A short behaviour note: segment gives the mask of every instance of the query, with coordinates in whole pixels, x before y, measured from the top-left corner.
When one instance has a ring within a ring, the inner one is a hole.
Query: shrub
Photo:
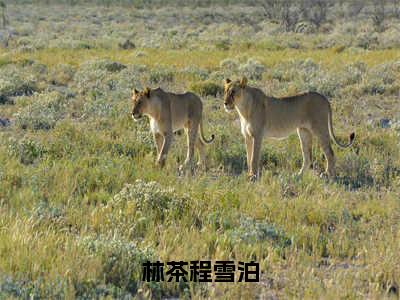
[[[234,228],[227,231],[227,233],[231,238],[235,242],[241,242],[253,244],[259,242],[268,240],[281,247],[289,246],[291,244],[291,240],[285,236],[283,232],[279,230],[272,224],[264,222],[258,222],[254,219],[250,217],[242,216],[240,218],[240,225]]]
[[[135,295],[140,285],[142,273],[142,264],[146,261],[152,261],[155,252],[149,248],[141,249],[133,242],[118,238],[114,236],[110,238],[102,236],[98,237],[91,236],[87,236],[80,239],[79,243],[81,247],[95,257],[100,257],[103,269],[102,273],[105,277],[105,283],[121,288],[127,291],[133,295]]]
[[[309,58],[305,60],[295,60],[281,64],[275,67],[272,72],[272,78],[282,81],[287,82],[291,81],[298,92],[302,92],[311,91],[318,92],[326,96],[330,97],[334,96],[338,93],[342,83],[339,75],[328,73],[317,64]]]
[[[134,184],[126,184],[122,190],[113,197],[109,204],[118,206],[122,204],[123,205],[129,202],[133,203],[136,210],[145,216],[154,214],[162,219],[166,214],[181,215],[183,211],[187,206],[187,198],[179,196],[173,188],[164,188],[158,183],[153,181],[149,182],[145,182],[141,180],[136,180]]]
[[[149,76],[149,80],[150,84],[158,84],[166,82],[172,82],[174,79],[174,71],[169,69],[166,69],[162,67],[156,67],[155,69],[151,70]]]
[[[70,66],[71,65],[60,64],[55,67],[50,73],[51,83],[57,85],[68,85],[69,82],[72,81],[76,71],[74,67]]]
[[[9,155],[18,158],[21,163],[26,165],[31,164],[42,157],[46,152],[45,147],[38,142],[35,141],[28,138],[24,138],[20,140],[18,140],[12,137],[8,141],[8,151]]]
[[[14,115],[15,123],[19,128],[26,129],[41,130],[39,129],[48,130],[54,128],[55,124],[64,117],[65,112],[65,108],[67,104],[67,100],[66,96],[61,94],[57,92],[51,92],[49,93],[39,94],[35,94],[32,99],[32,103],[25,107],[21,109],[16,113]]]
[[[371,169],[371,164],[368,159],[364,156],[360,156],[352,152],[346,153],[340,166],[341,172],[341,176],[339,180],[341,183],[347,186],[351,189],[357,189],[364,186],[371,186],[374,184],[374,180]]]
[[[101,60],[96,60],[87,62],[80,66],[80,68],[86,69],[105,70],[111,72],[118,72],[126,68],[126,66],[120,63],[108,60],[100,59]]]
[[[250,79],[253,80],[261,80],[262,76],[266,69],[264,65],[257,61],[257,60],[251,58],[244,64],[240,65],[239,70],[243,76],[245,76]]]
[[[231,41],[228,39],[224,39],[217,41],[215,44],[216,49],[226,51],[230,49],[231,45]]]
[[[104,97],[101,98],[94,101],[88,101],[84,103],[83,112],[84,116],[87,117],[106,117],[110,116],[113,112],[113,105],[109,100]]]
[[[82,64],[77,72],[75,73],[72,86],[76,88],[78,92],[84,95],[89,94],[95,98],[100,95],[103,95],[107,92],[116,88],[115,83],[115,77],[123,70],[127,67],[117,62],[113,62],[108,60],[94,60]]]
[[[219,85],[215,84],[214,82],[208,81],[203,81],[205,82],[200,82],[194,83],[190,85],[190,90],[204,97],[207,96],[212,96],[216,97],[219,95],[223,94],[223,88]]]
[[[7,65],[1,69],[0,76],[0,105],[11,101],[9,97],[25,95],[30,95],[37,90],[36,82],[33,75],[29,75],[24,72],[19,68],[13,65]]]
[[[339,77],[334,75],[329,75],[322,72],[320,76],[316,76],[306,80],[300,81],[295,82],[295,85],[299,91],[317,92],[327,97],[334,97],[339,91],[340,86],[338,85]]]
[[[367,94],[397,94],[399,90],[398,84],[396,84],[396,79],[400,70],[399,69],[400,64],[396,62],[387,63],[376,66],[370,69],[365,76],[364,76],[360,86],[362,93]]]
[[[207,70],[196,67],[191,65],[181,70],[180,73],[189,77],[194,80],[205,80],[209,78],[209,73]]]
[[[306,22],[300,22],[295,26],[295,30],[294,30],[296,33],[311,34],[316,32],[317,30],[317,29],[312,23]]]
[[[32,216],[35,222],[40,223],[47,223],[60,224],[64,223],[65,219],[65,212],[63,208],[64,207],[54,205],[54,204],[49,203],[46,198],[46,200],[41,201],[37,204],[35,206],[32,211]]]
[[[59,277],[54,280],[48,280],[40,277],[36,280],[32,280],[27,278],[22,279],[18,279],[7,276],[2,275],[0,278],[0,295],[5,298],[33,299],[39,299],[43,298],[52,299],[60,299],[66,297],[65,292],[68,286],[67,282]]]
[[[400,61],[397,62],[390,62],[378,65],[370,69],[368,73],[368,77],[377,78],[378,78],[382,80],[383,84],[388,85],[393,84],[399,74],[395,74],[400,72]]]
[[[136,48],[135,44],[128,39],[126,40],[122,43],[120,43],[118,44],[119,48],[126,50],[128,50]]]
[[[365,63],[361,62],[356,62],[345,67],[344,71],[342,73],[343,82],[345,85],[349,85],[359,83],[362,79],[367,70],[367,66]]]
[[[239,63],[235,60],[233,59],[227,58],[219,62],[221,63],[219,64],[221,69],[227,70],[232,72],[237,71],[238,67],[239,67]]]
[[[365,49],[372,49],[377,47],[379,43],[378,35],[374,34],[366,33],[362,33],[358,35],[357,36],[355,40],[355,46]]]

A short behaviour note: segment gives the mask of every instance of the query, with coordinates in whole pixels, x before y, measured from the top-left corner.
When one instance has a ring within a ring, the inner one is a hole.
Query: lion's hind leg
[[[198,130],[198,122],[195,122],[191,121],[185,129],[187,137],[187,155],[185,160],[183,164],[179,168],[181,172],[183,172],[187,169],[190,168],[192,175],[194,171],[194,150],[196,142]]]
[[[206,161],[205,146],[203,142],[201,141],[200,137],[198,137],[196,142],[196,146],[198,150],[199,155],[199,159],[197,163],[197,167],[198,167],[201,169],[206,169]]]
[[[331,143],[330,136],[327,130],[322,133],[318,133],[317,135],[319,139],[320,143],[326,159],[327,160],[326,165],[326,169],[325,171],[329,178],[333,178],[336,176],[335,169],[335,158],[333,150],[331,146]]]
[[[302,176],[307,169],[312,169],[312,136],[311,132],[307,129],[303,128],[298,128],[297,130],[300,141],[301,149],[302,151],[303,161],[301,169],[298,174]]]

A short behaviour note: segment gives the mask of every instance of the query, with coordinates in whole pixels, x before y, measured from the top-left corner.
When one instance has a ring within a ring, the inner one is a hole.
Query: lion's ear
[[[136,95],[140,92],[135,88],[134,88],[132,94],[134,95]]]
[[[240,81],[240,86],[241,88],[245,88],[247,84],[248,81],[246,77],[243,77]]]
[[[231,81],[228,77],[227,80],[226,78],[224,82],[225,84],[226,85],[227,85],[231,83]]]
[[[146,87],[144,90],[144,95],[148,97],[150,97],[150,90],[151,92],[150,88]]]

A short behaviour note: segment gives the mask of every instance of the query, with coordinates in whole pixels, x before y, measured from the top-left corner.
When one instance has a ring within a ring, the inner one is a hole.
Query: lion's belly
[[[284,139],[288,137],[291,134],[295,132],[297,128],[295,127],[289,126],[291,127],[285,127],[281,126],[283,127],[267,128],[264,132],[264,137],[268,138],[279,139]]]
[[[155,133],[161,133],[161,131],[160,127],[158,123],[155,119],[151,118],[150,119],[150,127],[152,132]],[[184,128],[184,121],[176,121],[172,123],[172,131],[174,132],[180,130]]]
[[[296,126],[267,126],[261,130],[263,130],[263,137],[268,138],[279,139],[283,139],[287,138],[290,134],[292,134],[296,132],[297,128]],[[248,121],[247,123],[245,119],[241,118],[241,132],[243,136],[249,135],[252,136],[252,132],[257,131],[258,131],[258,128],[252,128],[255,126],[252,126]]]
[[[264,131],[264,136],[268,138],[279,139],[283,139],[287,137],[292,134],[297,132],[297,128],[309,128],[309,122],[296,118],[290,118],[290,122],[284,121],[284,117],[280,118],[277,117],[268,119],[266,127]]]

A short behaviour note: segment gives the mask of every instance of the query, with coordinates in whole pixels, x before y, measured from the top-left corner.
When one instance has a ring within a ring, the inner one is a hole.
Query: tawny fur
[[[247,158],[247,162],[249,170],[248,175],[253,179],[259,176],[260,166],[259,168],[261,149],[261,145],[263,137],[280,139],[285,138],[292,133],[297,131],[300,141],[303,157],[303,163],[299,175],[303,174],[306,170],[312,167],[312,142],[313,136],[318,139],[327,160],[326,173],[331,178],[335,176],[335,159],[331,144],[331,137],[337,145],[343,148],[351,146],[355,136],[353,132],[350,136],[350,140],[348,144],[343,144],[338,141],[333,132],[332,119],[332,113],[329,101],[323,95],[313,92],[303,94],[284,98],[277,98],[266,96],[260,89],[247,86],[247,79],[244,78],[240,81],[233,82],[227,79],[224,86],[224,104],[226,110],[232,110],[236,109],[239,115],[241,124],[241,131],[245,139]]]
[[[146,88],[142,93],[133,89],[132,98],[133,103],[132,118],[137,119],[144,115],[149,117],[151,130],[153,135],[157,151],[157,164],[163,167],[172,141],[173,132],[183,129],[186,131],[188,147],[186,159],[180,170],[189,167],[193,170],[194,147],[196,146],[199,152],[199,158],[198,165],[205,168],[205,152],[204,145],[212,142],[214,138],[213,134],[208,141],[204,136],[202,123],[203,105],[201,99],[196,95],[189,92],[182,94],[177,94],[166,92],[159,88],[152,90]]]

